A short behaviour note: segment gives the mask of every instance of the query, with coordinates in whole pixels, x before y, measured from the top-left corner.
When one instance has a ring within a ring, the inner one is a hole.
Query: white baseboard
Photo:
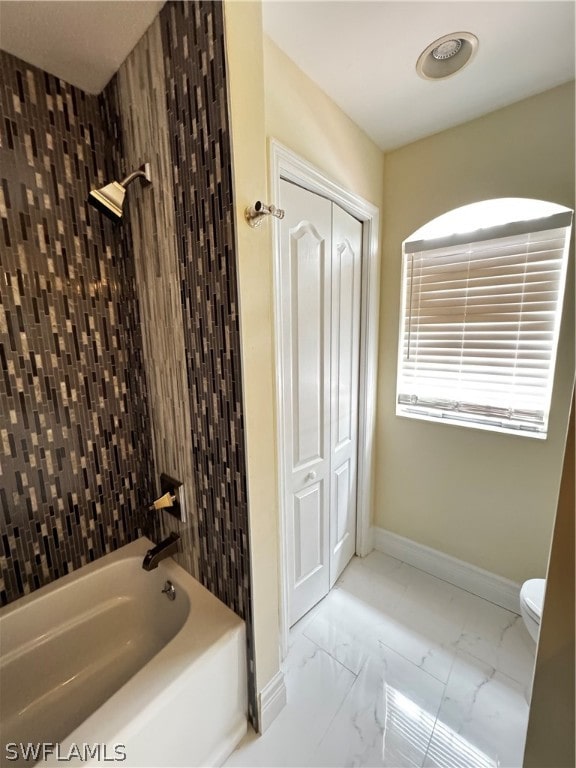
[[[260,733],[263,734],[285,706],[287,701],[287,695],[283,671],[279,670],[259,694],[259,719]]]
[[[373,527],[373,537],[375,549],[487,600],[517,614],[520,614],[519,594],[521,585],[441,552],[378,527]]]

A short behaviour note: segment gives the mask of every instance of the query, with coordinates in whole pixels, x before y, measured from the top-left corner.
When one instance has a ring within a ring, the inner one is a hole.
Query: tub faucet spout
[[[179,535],[172,531],[168,537],[153,548],[148,550],[144,558],[142,565],[144,570],[149,571],[157,568],[160,561],[177,553],[179,548]]]

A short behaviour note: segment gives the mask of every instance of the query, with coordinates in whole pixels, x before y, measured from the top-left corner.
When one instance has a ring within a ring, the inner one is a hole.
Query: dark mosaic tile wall
[[[210,589],[242,616],[248,614],[249,587],[247,562],[248,544],[246,477],[241,377],[240,341],[233,221],[230,143],[227,112],[222,9],[220,3],[167,3],[160,16],[162,31],[168,85],[167,106],[174,174],[174,197],[178,253],[183,269],[181,289],[184,314],[186,356],[192,416],[192,442],[199,522],[201,578]]]
[[[256,711],[249,555],[245,444],[243,416],[238,298],[233,211],[231,144],[228,115],[223,8],[222,3],[194,2],[167,2],[160,14],[167,92],[167,107],[173,174],[173,190],[178,253],[182,270],[181,290],[192,427],[192,444],[199,541],[199,572],[202,583],[246,620],[249,648],[250,716],[256,724]]]
[[[117,237],[98,212],[84,204],[90,187],[116,175],[110,161],[110,142],[97,99],[3,52],[0,52],[0,241],[0,439],[2,446],[0,470],[0,595],[3,605],[130,541],[138,535],[139,511],[150,496],[151,458],[134,273]]]

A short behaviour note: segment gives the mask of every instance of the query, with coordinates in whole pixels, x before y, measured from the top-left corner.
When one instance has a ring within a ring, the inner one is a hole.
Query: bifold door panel
[[[330,201],[284,181],[281,185],[281,206],[287,211],[281,225],[281,292],[284,420],[284,475],[286,479],[286,496],[284,502],[288,517],[288,541],[290,624],[294,623],[327,593],[355,551],[358,372],[360,320],[360,281],[362,225]]]

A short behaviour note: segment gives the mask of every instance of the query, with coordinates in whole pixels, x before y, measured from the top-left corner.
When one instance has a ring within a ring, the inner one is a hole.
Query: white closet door
[[[282,316],[282,331],[284,423],[284,447],[285,506],[287,517],[287,541],[289,616],[291,626],[325,596],[355,551],[357,422],[360,298],[361,224],[329,201],[288,182],[281,181],[279,205],[286,211],[281,226],[281,281],[279,298]]]
[[[284,341],[283,348],[285,419],[284,468],[287,488],[285,501],[288,521],[287,553],[289,570],[290,625],[294,623],[328,592],[330,583],[329,529],[328,514],[330,491],[330,401],[331,207],[330,202],[287,182],[282,182],[280,206],[287,212],[281,223],[282,243],[281,251],[282,271],[281,299]]]
[[[330,586],[331,588],[355,552],[356,528],[358,403],[360,321],[362,224],[337,206],[333,205],[332,253],[331,378],[330,536]]]

